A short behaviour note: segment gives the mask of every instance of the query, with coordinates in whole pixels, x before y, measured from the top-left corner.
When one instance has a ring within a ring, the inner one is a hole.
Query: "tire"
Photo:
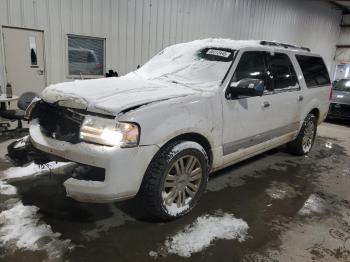
[[[174,141],[164,146],[155,156],[148,167],[144,177],[138,194],[138,198],[141,202],[145,210],[151,218],[163,221],[169,221],[183,216],[191,211],[198,202],[206,187],[208,176],[208,158],[206,153],[202,146],[195,142],[189,141]]]
[[[17,166],[21,166],[29,162],[29,158],[28,153],[29,153],[28,146],[28,137],[24,137],[22,138],[17,140],[9,144],[7,148],[7,154],[10,159],[14,165],[15,164]]]
[[[313,114],[308,114],[304,121],[300,131],[296,139],[293,141],[287,144],[288,151],[293,154],[301,156],[304,155],[308,154],[311,150],[316,136],[317,128],[317,117]]]

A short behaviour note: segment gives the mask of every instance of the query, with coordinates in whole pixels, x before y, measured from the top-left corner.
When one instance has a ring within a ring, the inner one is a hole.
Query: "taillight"
[[[331,88],[330,90],[329,101],[331,101],[333,96],[333,89]]]

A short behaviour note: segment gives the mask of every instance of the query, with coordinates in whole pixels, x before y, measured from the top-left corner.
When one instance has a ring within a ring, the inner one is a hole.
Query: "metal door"
[[[11,84],[13,89],[13,93],[20,96],[23,92],[30,91],[40,93],[46,85],[46,76],[44,56],[44,47],[43,32],[41,31],[32,30],[17,28],[3,27],[3,37],[5,58],[6,78],[7,82]]]

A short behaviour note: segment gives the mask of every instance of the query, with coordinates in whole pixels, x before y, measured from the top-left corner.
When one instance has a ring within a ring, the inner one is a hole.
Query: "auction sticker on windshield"
[[[209,49],[206,53],[206,54],[211,55],[219,56],[227,58],[231,55],[231,53],[226,51],[214,49]]]

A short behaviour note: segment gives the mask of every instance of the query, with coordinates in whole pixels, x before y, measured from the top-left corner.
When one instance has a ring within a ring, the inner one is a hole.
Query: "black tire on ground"
[[[8,154],[7,155],[16,166],[21,166],[29,162],[28,157],[28,147],[26,146],[17,146],[20,140],[16,140],[8,145],[7,150]]]
[[[287,144],[287,148],[290,153],[301,156],[301,155],[305,155],[309,153],[310,152],[315,140],[317,129],[317,118],[314,114],[310,113],[311,114],[308,114],[304,121],[299,133],[296,139],[293,141]],[[309,128],[313,130],[313,133],[311,137],[310,136],[311,141],[311,145],[308,147],[303,146],[303,140],[307,135],[307,128],[311,126],[312,124],[313,128]]]
[[[143,206],[143,208],[148,214],[150,218],[163,221],[169,221],[180,217],[186,214],[192,210],[198,202],[199,199],[205,190],[208,178],[208,171],[209,167],[208,162],[208,158],[206,153],[202,146],[195,142],[189,141],[181,141],[168,142],[164,147],[160,149],[151,162],[148,167],[145,174],[137,197]],[[197,164],[202,168],[202,177],[198,186],[198,190],[192,198],[189,204],[175,212],[171,211],[165,203],[162,195],[164,188],[165,179],[176,161],[183,157],[192,156],[198,160]]]

